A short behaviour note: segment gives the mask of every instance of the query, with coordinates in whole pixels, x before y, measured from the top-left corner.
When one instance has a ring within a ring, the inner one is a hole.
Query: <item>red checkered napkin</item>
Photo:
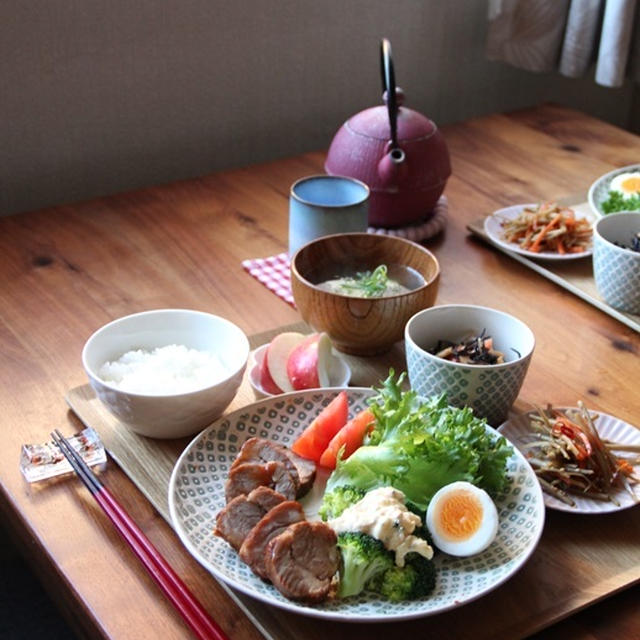
[[[287,253],[284,252],[277,255],[265,258],[249,259],[243,261],[242,265],[248,273],[289,304],[295,308],[293,296],[291,292],[290,273],[290,261]]]

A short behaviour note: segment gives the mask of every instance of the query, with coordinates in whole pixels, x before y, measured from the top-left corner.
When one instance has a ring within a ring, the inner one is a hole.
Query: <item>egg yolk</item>
[[[441,534],[451,540],[466,540],[478,530],[482,522],[483,512],[480,501],[468,491],[459,491],[441,500],[438,511],[437,521]]]
[[[621,189],[626,193],[633,193],[640,192],[640,174],[636,176],[631,176],[622,181],[620,185]]]

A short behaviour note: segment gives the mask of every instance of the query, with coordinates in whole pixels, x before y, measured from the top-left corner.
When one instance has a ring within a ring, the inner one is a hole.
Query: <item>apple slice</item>
[[[259,381],[260,385],[265,392],[275,395],[283,393],[283,390],[277,386],[272,377],[268,367],[266,354],[267,350],[265,348],[259,367]]]
[[[318,344],[318,369],[319,387],[331,387],[330,372],[332,368],[331,364],[335,357],[332,350],[333,349],[333,345],[327,333],[321,333]]]
[[[294,388],[290,381],[287,371],[287,363],[290,354],[295,347],[306,338],[303,334],[296,332],[284,332],[273,338],[268,347],[265,355],[265,359],[269,374],[277,387],[283,392],[293,391]]]
[[[290,352],[287,363],[287,373],[294,390],[298,390],[330,386],[329,373],[329,367],[332,345],[330,338],[326,333],[316,333],[308,336],[302,341]]]

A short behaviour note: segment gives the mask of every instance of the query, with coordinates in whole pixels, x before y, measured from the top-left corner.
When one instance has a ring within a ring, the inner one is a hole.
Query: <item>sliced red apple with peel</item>
[[[260,366],[259,382],[263,390],[270,394],[274,395],[283,393],[283,390],[277,386],[272,377],[268,367],[267,358],[267,349],[265,349]]]
[[[327,333],[316,333],[308,336],[290,351],[287,363],[287,370],[288,378],[294,390],[324,387],[330,387],[329,372],[332,344]]]
[[[265,361],[272,380],[279,389],[278,393],[293,391],[294,388],[288,376],[287,369],[287,365],[290,353],[306,338],[303,334],[296,332],[284,332],[273,338],[268,347],[265,356]]]
[[[332,359],[334,359],[334,355],[332,351],[333,345],[327,333],[321,333],[318,342],[318,369],[319,387],[331,387],[330,372],[332,368],[331,363]]]

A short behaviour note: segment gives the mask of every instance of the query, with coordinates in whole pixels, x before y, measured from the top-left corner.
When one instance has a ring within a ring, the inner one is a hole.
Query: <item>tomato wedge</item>
[[[342,447],[345,446],[340,459],[347,459],[355,450],[361,446],[365,435],[373,429],[375,421],[375,417],[371,410],[367,408],[358,413],[355,417],[345,424],[332,439],[320,457],[319,464],[325,468],[335,469],[338,455]]]
[[[348,417],[348,406],[347,395],[345,391],[341,391],[321,412],[301,434],[291,447],[294,452],[303,457],[318,462],[322,454],[335,434],[346,424]]]

